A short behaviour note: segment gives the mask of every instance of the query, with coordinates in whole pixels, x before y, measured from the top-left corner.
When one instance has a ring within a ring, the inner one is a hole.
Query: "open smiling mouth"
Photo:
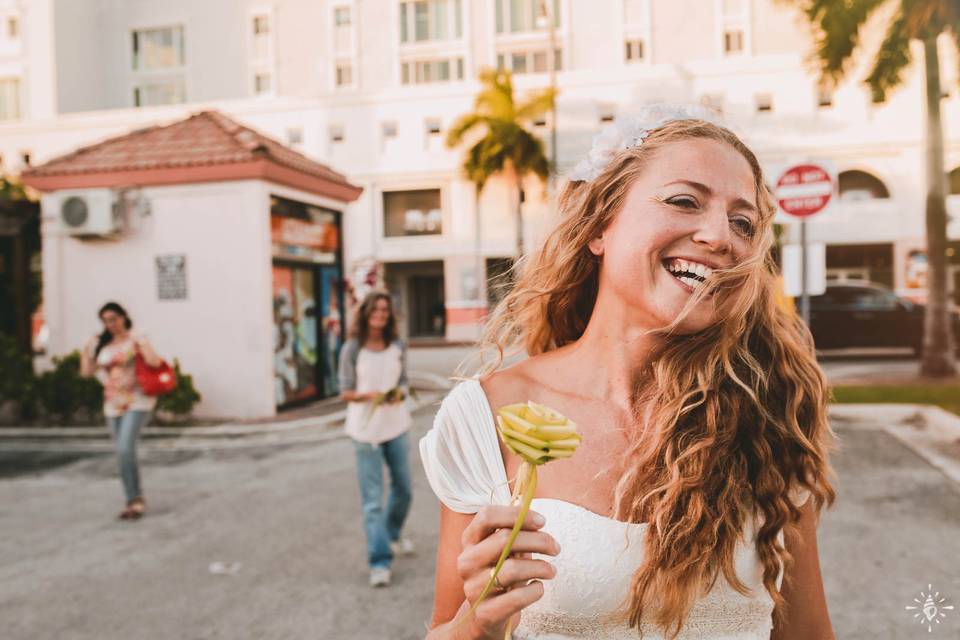
[[[703,264],[677,258],[667,258],[662,263],[665,269],[676,279],[692,291],[702,284],[713,271],[713,269]]]

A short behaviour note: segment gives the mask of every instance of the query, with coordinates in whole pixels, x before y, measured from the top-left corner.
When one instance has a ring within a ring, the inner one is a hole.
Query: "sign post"
[[[823,210],[831,199],[834,189],[833,179],[827,169],[815,163],[804,163],[788,167],[781,175],[776,185],[775,196],[781,209],[787,214],[800,219],[800,242],[801,246],[800,275],[801,280],[800,293],[801,300],[800,311],[804,322],[809,324],[810,317],[807,254],[807,232],[806,223],[807,219]]]

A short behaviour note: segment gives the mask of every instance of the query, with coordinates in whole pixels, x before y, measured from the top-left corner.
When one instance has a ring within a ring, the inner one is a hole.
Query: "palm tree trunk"
[[[944,144],[941,117],[941,93],[936,34],[932,33],[924,37],[927,117],[926,148],[926,179],[927,183],[926,216],[927,251],[929,268],[927,287],[928,291],[924,327],[924,344],[921,368],[921,375],[940,377],[955,375],[956,367],[952,341],[948,301],[947,262],[947,218],[945,198]]]
[[[522,206],[523,206],[523,191],[522,176],[514,168],[515,182],[517,189],[516,214],[516,230],[517,252],[517,261],[523,256],[524,250],[524,230]]]

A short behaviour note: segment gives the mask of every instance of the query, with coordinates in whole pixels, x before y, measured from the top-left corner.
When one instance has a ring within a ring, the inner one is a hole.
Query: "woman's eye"
[[[754,225],[749,219],[741,218],[735,218],[730,221],[732,225],[738,233],[746,237],[752,237],[754,233]]]
[[[679,206],[683,208],[697,208],[698,204],[696,200],[691,197],[687,196],[677,196],[667,200],[667,203],[672,205]]]

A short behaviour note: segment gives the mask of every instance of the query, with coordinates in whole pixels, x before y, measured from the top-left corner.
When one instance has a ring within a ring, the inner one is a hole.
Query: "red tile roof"
[[[202,181],[256,177],[248,171],[231,171],[227,165],[273,165],[287,171],[261,171],[259,176],[268,179],[281,175],[292,178],[291,171],[299,175],[297,187],[319,180],[325,195],[339,195],[338,199],[349,201],[359,196],[361,189],[349,183],[345,176],[262,134],[216,111],[204,111],[170,125],[149,127],[82,148],[22,172],[24,182],[41,190],[88,186],[112,186],[98,184],[111,174],[136,183],[191,182],[191,176]]]

